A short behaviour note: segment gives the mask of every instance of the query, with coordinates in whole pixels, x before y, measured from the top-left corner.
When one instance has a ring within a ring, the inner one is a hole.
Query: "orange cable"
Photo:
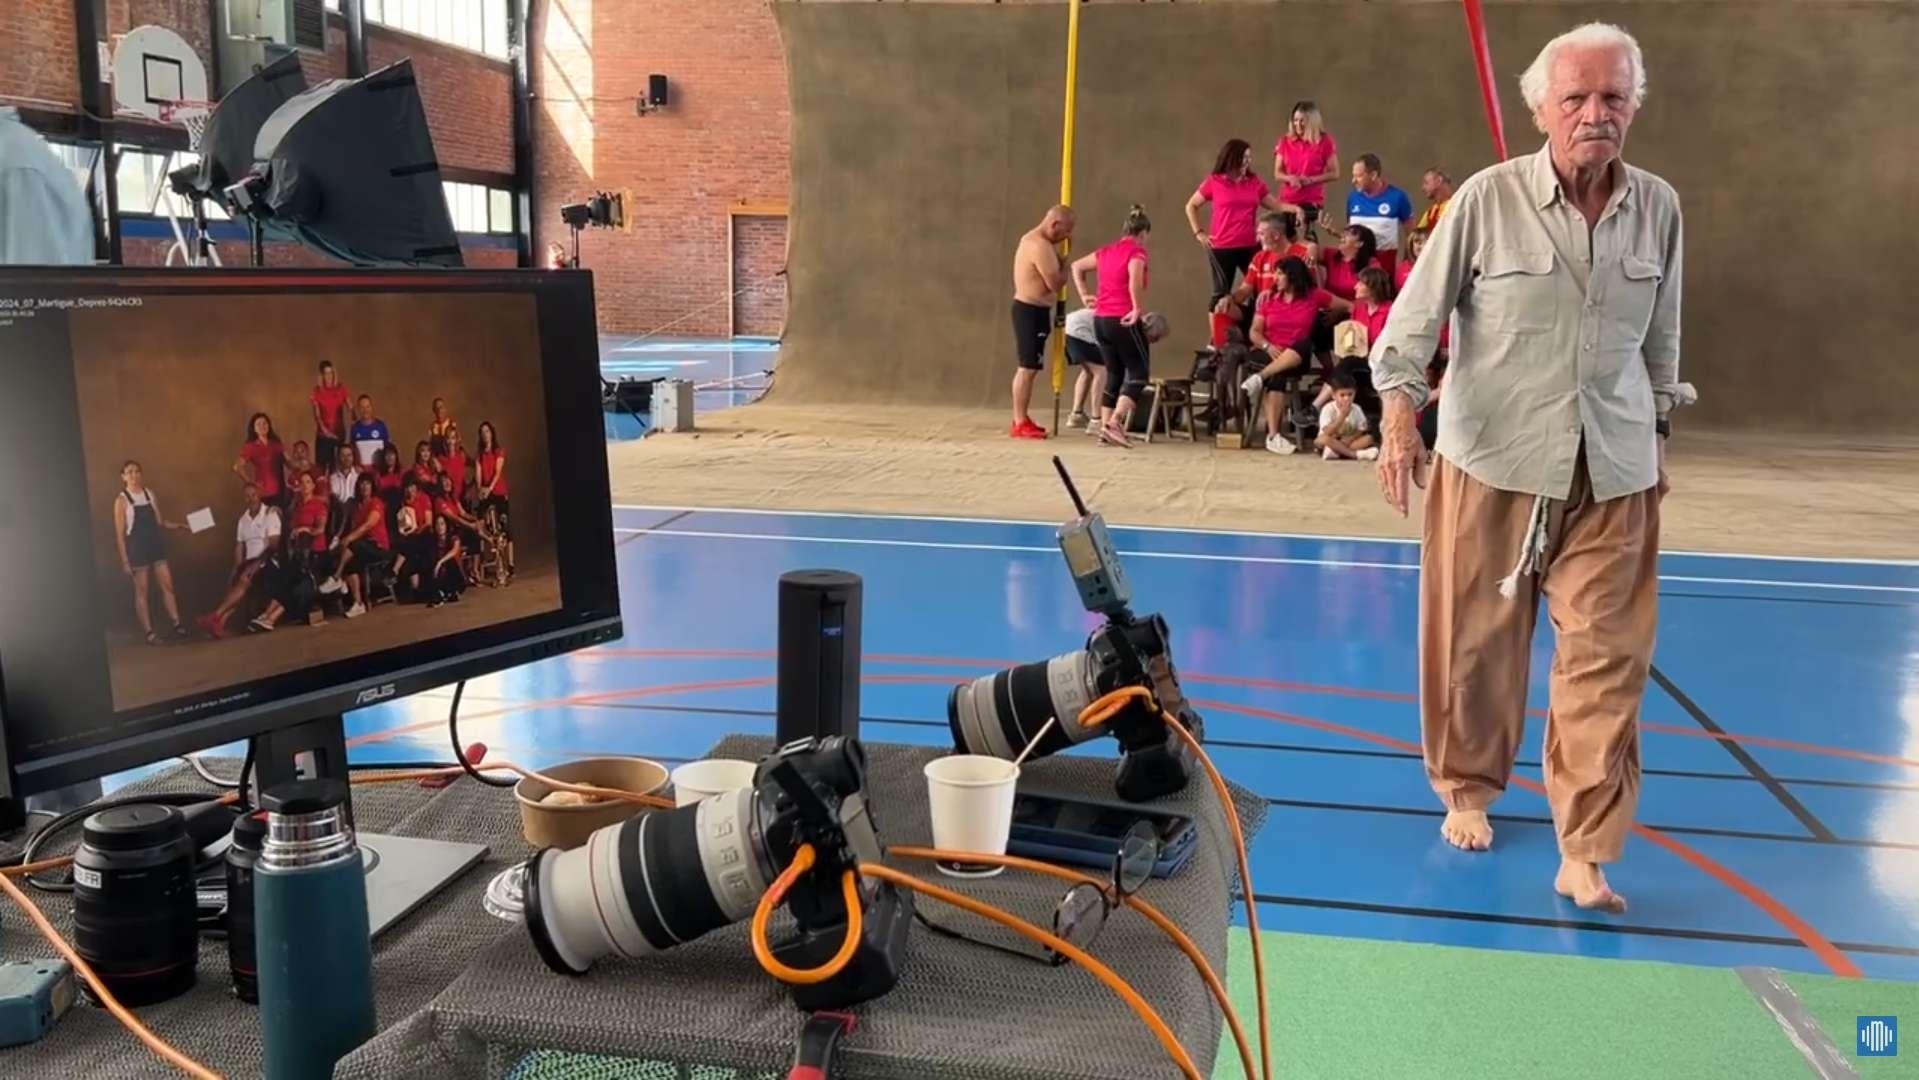
[[[1252,950],[1259,1019],[1262,1074],[1267,1080],[1271,1078],[1270,1028],[1263,958],[1246,843],[1238,814],[1225,781],[1199,742],[1178,718],[1161,708],[1162,718],[1194,752],[1208,774],[1219,798],[1234,840]],[[1116,690],[1091,703],[1081,714],[1080,722],[1083,727],[1097,727],[1117,712],[1120,704],[1129,699],[1143,699],[1156,708],[1157,704],[1151,691],[1144,687],[1128,686]]]
[[[771,915],[800,876],[816,864],[816,853],[811,844],[801,843],[793,860],[762,896],[755,910],[751,928],[751,941],[755,957],[767,973],[785,983],[808,985],[827,981],[840,973],[851,961],[863,936],[863,912],[855,873],[849,868],[842,877],[843,896],[847,912],[847,934],[838,952],[822,966],[811,969],[791,968],[774,957],[767,939],[767,925]]]
[[[94,991],[105,1008],[158,1056],[198,1080],[222,1080],[218,1074],[194,1061],[161,1039],[115,998],[91,967],[65,940],[28,896],[6,876],[0,876],[0,888],[20,907],[41,933]]]
[[[1074,960],[1114,991],[1142,1018],[1189,1080],[1202,1080],[1201,1075],[1177,1037],[1158,1014],[1131,985],[1098,960],[1065,940],[995,907],[882,864],[860,863],[860,873],[917,891],[992,920]]]
[[[1243,1070],[1250,1080],[1255,1062],[1236,1011],[1223,984],[1210,964],[1192,941],[1170,918],[1149,902],[1135,895],[1121,897],[1122,902],[1155,923],[1189,959],[1205,981],[1226,1020],[1240,1055]],[[890,855],[943,861],[980,862],[1034,871],[1067,881],[1094,885],[1103,889],[1107,883],[1101,879],[1060,865],[1014,856],[952,851],[908,845],[892,845],[887,850]]]

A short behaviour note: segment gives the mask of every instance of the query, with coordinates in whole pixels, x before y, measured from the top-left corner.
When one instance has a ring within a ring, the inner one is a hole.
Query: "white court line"
[[[614,533],[775,542],[785,541],[821,544],[1057,554],[1057,547],[1043,546],[762,534],[697,530],[616,527]],[[1191,561],[1244,563],[1268,565],[1302,565],[1418,572],[1418,564],[1173,552],[1119,551],[1120,556],[1130,559],[1165,559]],[[1668,575],[1659,576],[1662,582],[1919,594],[1919,587]]]
[[[889,514],[735,507],[613,504],[613,509],[633,511],[705,512],[723,514],[890,520],[943,523],[1030,526],[1056,528],[1060,522],[1029,520],[906,514]],[[1417,546],[1421,541],[1413,538],[1316,534],[1121,524],[1108,522],[1109,530],[1206,536],[1210,535],[1316,541],[1405,545]],[[1746,559],[1760,561],[1852,565],[1919,567],[1919,559],[1890,559],[1771,555],[1662,549],[1661,555],[1717,559]]]

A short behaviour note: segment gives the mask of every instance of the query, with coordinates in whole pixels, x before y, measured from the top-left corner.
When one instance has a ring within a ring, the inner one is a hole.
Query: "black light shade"
[[[308,88],[297,54],[289,53],[257,72],[224,96],[209,118],[200,146],[201,162],[174,172],[175,181],[202,195],[216,195],[248,175],[255,163],[254,152],[258,136],[265,123],[283,104]]]
[[[286,237],[359,265],[462,266],[463,262],[411,61],[403,60],[357,80],[334,80],[303,92],[282,105],[261,128],[254,149],[255,160],[266,164],[268,183],[262,199],[268,233]]]

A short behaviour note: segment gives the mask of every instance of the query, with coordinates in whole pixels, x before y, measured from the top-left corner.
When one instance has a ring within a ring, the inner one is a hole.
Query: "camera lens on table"
[[[121,1003],[135,1007],[163,1001],[183,993],[195,983],[198,956],[197,907],[192,845],[184,816],[174,807],[156,804],[136,804],[102,811],[85,819],[82,841],[74,856],[74,945]]]
[[[1040,662],[1022,664],[955,686],[949,695],[947,715],[957,750],[1013,760],[1053,716],[1060,719],[1035,748],[1033,757],[1045,757],[1092,737],[1097,732],[1080,727],[1078,717],[1099,696],[1097,660],[1086,650],[1077,650]]]

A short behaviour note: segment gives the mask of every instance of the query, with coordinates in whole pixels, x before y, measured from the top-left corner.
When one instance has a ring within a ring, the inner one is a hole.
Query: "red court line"
[[[1698,727],[1641,719],[1641,730],[1689,738],[1762,746],[1808,754],[1919,769],[1919,759],[1767,735],[1707,731]],[[1248,676],[1182,671],[1179,678],[1184,682],[1417,704],[1417,695],[1412,693]],[[769,650],[656,649],[621,647],[600,647],[575,654],[583,658],[702,659],[774,659],[778,654]],[[988,658],[939,657],[877,653],[863,656],[866,662],[966,668],[995,669],[1031,662]],[[1528,709],[1528,716],[1546,718],[1545,709]]]
[[[1792,933],[1838,976],[1854,978],[1864,977],[1855,962],[1814,927],[1773,896],[1728,867],[1682,841],[1649,826],[1634,823],[1632,831],[1671,852],[1752,903]],[[1409,741],[1314,718],[1221,701],[1193,699],[1195,707],[1224,710],[1337,733],[1403,751],[1420,753],[1420,746]],[[1544,785],[1516,773],[1511,782],[1544,797]]]
[[[511,703],[499,708],[484,711],[461,713],[462,722],[481,720],[516,712],[543,708],[597,704],[601,702],[684,692],[694,692],[774,685],[775,676],[760,676],[751,678],[660,684],[609,691],[585,693],[558,698]],[[405,735],[447,726],[445,719],[430,719],[401,725],[352,737],[345,741],[348,747],[387,741]]]

